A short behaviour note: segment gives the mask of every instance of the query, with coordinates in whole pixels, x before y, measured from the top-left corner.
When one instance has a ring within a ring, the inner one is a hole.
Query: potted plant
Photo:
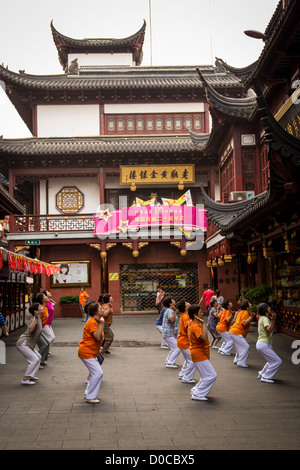
[[[74,296],[70,295],[65,295],[60,298],[59,304],[60,302],[62,317],[66,317],[73,318],[81,317],[81,313],[79,307],[79,295]]]
[[[256,308],[260,303],[265,302],[267,303],[271,301],[270,299],[273,293],[273,289],[271,286],[264,284],[258,284],[260,285],[244,288],[246,289],[241,289],[241,290],[240,294],[237,294],[237,300],[241,294],[244,298],[250,301],[252,305],[254,310],[256,311]]]

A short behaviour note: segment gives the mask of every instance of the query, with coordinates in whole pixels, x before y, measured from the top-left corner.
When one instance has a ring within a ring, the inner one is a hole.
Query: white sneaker
[[[243,365],[237,363],[237,365],[238,367],[247,368],[249,367],[247,364]]]
[[[87,403],[96,404],[100,403],[100,400],[96,398],[97,399],[86,399],[85,397],[85,400]]]
[[[274,380],[270,379],[268,379],[261,377],[261,382],[270,383],[274,383]]]
[[[21,384],[26,385],[32,385],[36,383],[35,381],[27,380],[28,381],[23,380],[22,379]]]
[[[206,401],[209,399],[206,397],[197,397],[193,395],[191,397],[192,400],[202,401]]]
[[[165,367],[168,368],[177,368],[179,367],[175,364],[166,364]]]
[[[190,380],[182,380],[182,383],[192,384],[196,383],[196,380],[192,379],[188,379]]]

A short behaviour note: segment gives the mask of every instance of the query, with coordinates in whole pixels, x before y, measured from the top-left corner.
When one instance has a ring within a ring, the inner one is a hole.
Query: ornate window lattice
[[[82,193],[75,187],[63,187],[56,195],[56,206],[59,211],[64,214],[75,214],[81,211],[84,205],[84,197]]]

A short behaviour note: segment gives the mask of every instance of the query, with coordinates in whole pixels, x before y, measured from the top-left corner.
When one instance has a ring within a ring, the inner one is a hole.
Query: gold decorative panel
[[[77,187],[63,187],[56,195],[56,206],[59,211],[65,214],[74,214],[80,212],[84,205],[84,198],[83,194],[79,191]]]

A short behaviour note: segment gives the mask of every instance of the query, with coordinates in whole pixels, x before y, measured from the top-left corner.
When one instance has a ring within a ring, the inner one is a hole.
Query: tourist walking
[[[96,404],[100,402],[98,395],[100,389],[103,373],[101,366],[97,358],[100,351],[101,344],[103,339],[104,321],[102,308],[98,302],[94,302],[93,304],[90,304],[88,309],[90,317],[84,326],[82,339],[79,344],[78,351],[78,357],[83,361],[89,372],[89,378],[85,392],[85,401],[88,403]]]
[[[246,368],[247,366],[248,368],[247,361],[249,354],[250,346],[245,339],[248,333],[250,326],[252,320],[254,316],[254,312],[250,313],[252,306],[249,301],[246,300],[241,302],[241,310],[238,314],[234,323],[231,327],[229,331],[230,336],[233,341],[236,351],[236,355],[234,361],[233,361],[237,366]]]
[[[164,313],[162,327],[162,334],[164,341],[169,345],[170,351],[165,361],[165,368],[176,368],[178,367],[175,363],[180,353],[180,350],[177,346],[178,327],[178,323],[177,310],[175,304],[175,300],[170,297],[166,297],[163,301],[163,304],[166,309]]]
[[[190,345],[190,352],[192,360],[195,364],[201,378],[197,384],[191,389],[191,398],[194,400],[203,401],[207,400],[207,395],[213,386],[217,378],[217,375],[210,361],[210,350],[207,329],[203,319],[203,314],[200,309],[200,305],[191,305],[188,309],[188,313],[191,321],[188,327],[188,334]]]
[[[177,345],[183,355],[185,361],[183,365],[179,374],[179,379],[181,379],[183,383],[187,383],[191,384],[196,382],[193,377],[195,373],[196,367],[195,363],[192,361],[189,347],[190,345],[187,330],[188,330],[188,326],[191,321],[188,313],[188,309],[191,305],[183,299],[176,304],[177,309],[180,314],[179,327],[179,333],[177,339]]]
[[[166,309],[166,307],[163,307],[158,318],[157,317],[156,325],[155,325],[157,330],[160,332],[161,336],[162,336],[162,326],[163,319],[164,313]],[[163,338],[164,337],[162,337],[161,344],[161,349],[169,349],[169,347]]]
[[[229,300],[225,300],[222,305],[222,311],[218,314],[219,322],[216,327],[217,332],[222,336],[223,342],[221,346],[218,351],[221,355],[231,355],[231,351],[234,345],[233,341],[228,331],[230,327],[232,319],[233,319],[232,304]]]
[[[215,297],[213,297],[210,303],[210,307],[208,316],[207,325],[207,329],[210,333],[212,337],[210,344],[210,347],[212,347],[212,349],[218,349],[217,345],[220,339],[221,339],[221,335],[219,333],[216,328],[219,321],[218,316],[218,302]]]
[[[205,301],[206,311],[206,315],[208,315],[210,306],[210,302],[215,293],[214,292],[209,285],[208,285],[201,298],[199,302],[200,307],[203,300]]]
[[[112,343],[114,338],[114,334],[112,330],[111,331],[111,326],[113,322],[113,309],[112,305],[113,299],[111,295],[109,294],[103,294],[102,298],[103,316],[105,321],[104,328],[104,341],[103,346],[101,351],[104,356],[110,354],[109,347],[110,347]]]
[[[34,385],[38,379],[36,375],[40,365],[41,357],[38,351],[35,350],[35,347],[40,336],[42,331],[42,324],[41,319],[44,312],[43,306],[39,303],[33,303],[29,308],[29,312],[32,316],[25,332],[21,334],[16,343],[16,347],[19,352],[27,359],[28,365],[24,376],[20,384],[27,385]]]
[[[256,349],[267,361],[263,368],[258,373],[258,378],[263,382],[270,383],[274,383],[273,377],[274,377],[282,363],[281,358],[277,355],[273,349],[272,342],[272,337],[276,322],[276,314],[271,312],[271,308],[267,303],[262,303],[257,306],[258,328],[258,338],[256,344]]]

